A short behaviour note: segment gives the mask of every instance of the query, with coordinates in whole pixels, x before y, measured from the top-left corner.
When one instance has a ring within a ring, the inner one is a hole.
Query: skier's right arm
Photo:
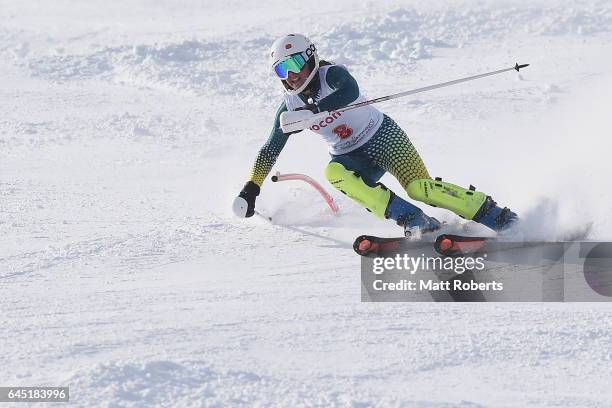
[[[241,217],[249,217],[254,214],[255,204],[255,199],[259,194],[260,188],[276,161],[287,141],[290,133],[284,134],[280,126],[280,116],[283,111],[288,111],[284,101],[277,110],[273,128],[269,137],[265,144],[261,147],[251,171],[251,178],[245,185],[238,197],[234,202],[234,210],[235,214]]]
[[[273,127],[269,137],[265,144],[261,147],[254,164],[252,168],[250,181],[260,186],[262,185],[265,179],[271,170],[287,141],[290,134],[284,134],[280,126],[280,117],[281,113],[287,111],[287,108],[284,101],[277,110]]]

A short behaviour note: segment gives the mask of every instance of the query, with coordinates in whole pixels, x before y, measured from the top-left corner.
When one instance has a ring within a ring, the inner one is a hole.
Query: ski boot
[[[489,196],[487,196],[485,201],[480,208],[474,217],[473,221],[480,223],[498,232],[500,232],[508,229],[518,221],[518,215],[506,207],[500,208],[494,200]]]
[[[428,217],[425,225],[412,225],[408,224],[408,223],[404,225],[404,233],[405,237],[409,238],[416,241],[426,239],[433,242],[435,236],[431,233],[438,231],[442,224],[436,218],[432,217]]]
[[[492,198],[484,193],[476,190],[475,186],[471,186],[467,189],[444,181],[440,178],[433,179],[421,179],[412,181],[407,187],[407,191],[410,198],[420,201],[433,206],[447,209],[465,219],[474,221],[482,224],[495,231],[501,231],[509,228],[518,218],[516,214],[507,208],[500,208]]]
[[[385,213],[385,217],[395,220],[397,224],[404,227],[404,235],[412,239],[419,240],[425,235],[440,229],[441,224],[436,218],[428,216],[419,208],[397,196],[393,194]]]

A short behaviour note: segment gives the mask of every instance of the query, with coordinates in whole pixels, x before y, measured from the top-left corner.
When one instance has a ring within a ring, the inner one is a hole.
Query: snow
[[[352,239],[363,233],[398,235],[397,226],[376,219],[327,185],[322,174],[328,158],[323,140],[305,131],[292,137],[274,169],[307,174],[326,185],[342,209],[334,218],[315,191],[296,182],[264,183],[257,209],[274,217],[274,225],[257,217],[240,221],[231,214],[231,202],[246,180],[257,151],[268,135],[282,89],[266,66],[267,49],[278,35],[303,31],[318,44],[322,57],[347,65],[367,96],[375,97],[528,62],[528,69],[379,104],[408,132],[433,175],[463,185],[473,184],[521,214],[529,237],[558,237],[587,222],[596,221],[589,239],[611,240],[610,133],[609,95],[612,90],[612,6],[606,1],[451,1],[306,2],[294,4],[273,0],[254,3],[181,1],[58,2],[0,1],[0,259],[0,386],[68,385],[74,406],[415,406],[419,407],[536,406],[610,406],[612,315],[608,303],[508,304],[360,303],[360,262],[351,249]],[[427,208],[432,215],[452,222],[449,212]],[[400,185],[387,175],[383,181],[397,192]]]

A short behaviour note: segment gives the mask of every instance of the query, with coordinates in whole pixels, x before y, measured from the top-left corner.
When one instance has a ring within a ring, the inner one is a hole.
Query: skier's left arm
[[[319,111],[332,111],[346,106],[355,101],[359,95],[359,87],[353,76],[344,68],[340,66],[333,66],[328,69],[326,77],[326,83],[335,91],[318,102]]]
[[[330,94],[316,103],[307,105],[305,108],[315,113],[326,111],[329,112],[347,106],[356,100],[359,95],[359,86],[354,78],[344,67],[338,66],[331,66],[328,70],[326,76],[326,82],[334,91]]]

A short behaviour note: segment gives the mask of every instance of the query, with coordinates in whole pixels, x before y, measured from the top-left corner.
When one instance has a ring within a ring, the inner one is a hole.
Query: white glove
[[[245,218],[247,213],[248,208],[248,204],[246,200],[242,197],[237,196],[234,201],[232,208],[235,215],[240,218]]]
[[[326,111],[315,114],[308,110],[299,110],[297,111],[286,111],[281,113],[280,118],[280,122],[283,133],[287,133],[299,131],[307,128],[314,124],[318,123],[326,118],[330,114]]]

